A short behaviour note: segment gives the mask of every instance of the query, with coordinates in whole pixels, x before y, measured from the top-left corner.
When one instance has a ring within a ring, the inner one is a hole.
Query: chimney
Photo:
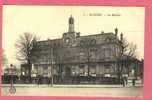
[[[101,34],[104,34],[104,31],[101,31]]]

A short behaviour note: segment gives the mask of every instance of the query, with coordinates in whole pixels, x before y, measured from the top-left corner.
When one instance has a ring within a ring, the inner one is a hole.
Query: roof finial
[[[122,42],[123,38],[123,33],[121,33],[120,35],[120,39]]]
[[[116,26],[115,31],[115,36],[117,36],[118,32],[118,28]]]

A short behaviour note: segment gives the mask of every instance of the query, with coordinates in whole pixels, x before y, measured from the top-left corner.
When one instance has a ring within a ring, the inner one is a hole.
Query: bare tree
[[[119,56],[117,58],[118,71],[117,69],[118,73],[118,78],[120,79],[122,76],[123,72],[123,68],[125,65],[125,69],[126,67],[129,72],[129,67],[130,59],[137,59],[137,54],[136,49],[137,51],[137,45],[133,43],[129,43],[125,37],[124,39],[121,35],[121,42],[120,40],[121,45],[122,49],[121,47],[121,52]]]
[[[131,42],[131,43],[128,42],[126,38],[123,38],[121,43],[122,45],[122,53],[123,57],[124,55],[129,57],[136,58],[137,58],[137,54],[136,49],[137,51],[137,45]]]
[[[18,60],[25,64],[29,65],[29,75],[31,75],[31,53],[33,45],[33,42],[38,40],[38,36],[37,38],[34,34],[29,33],[25,33],[21,35],[20,35],[17,41],[16,42],[15,46],[17,50],[16,57]]]
[[[37,41],[38,38],[34,35],[30,33],[25,33],[21,35],[20,35],[17,41],[16,42],[15,46],[17,50],[17,55],[16,56],[19,61],[29,64],[31,64],[31,62],[30,58],[31,52],[33,45],[33,41]]]
[[[87,74],[88,72],[88,76],[90,76],[90,66],[92,65],[90,65],[92,61],[91,60],[93,59],[91,59],[93,55],[91,53],[96,51],[93,51],[93,49],[96,43],[97,42],[93,39],[87,38],[89,39],[84,39],[86,40],[82,41],[82,43],[80,43],[81,48],[85,49],[84,50],[87,63],[88,68],[86,69],[88,69]]]

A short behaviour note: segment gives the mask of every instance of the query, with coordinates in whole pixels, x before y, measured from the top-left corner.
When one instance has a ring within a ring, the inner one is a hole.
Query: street
[[[10,94],[9,91],[9,85],[5,85],[7,86],[3,86],[2,91],[2,95],[5,96],[38,96],[89,96],[108,97],[142,97],[143,95],[143,88],[142,86],[138,86],[132,87],[134,86],[124,87],[120,85],[84,85],[54,85],[53,87],[46,85],[39,85],[41,86],[35,85],[21,85],[15,86],[16,88],[16,93],[14,94]]]

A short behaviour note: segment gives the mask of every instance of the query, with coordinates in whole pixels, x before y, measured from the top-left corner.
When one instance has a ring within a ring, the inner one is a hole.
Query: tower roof
[[[71,15],[69,19],[69,24],[74,24],[74,19],[72,15]]]

